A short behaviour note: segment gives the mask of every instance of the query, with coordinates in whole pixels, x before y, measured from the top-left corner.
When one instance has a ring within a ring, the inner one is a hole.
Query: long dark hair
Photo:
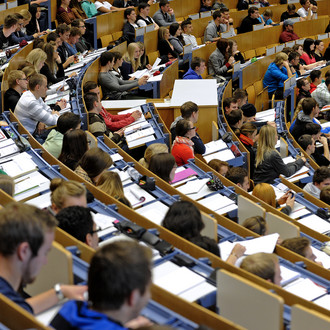
[[[158,176],[162,179],[167,182],[170,182],[170,174],[172,170],[176,163],[175,159],[173,155],[169,153],[160,153],[151,157],[151,159],[149,165],[149,170]]]
[[[314,49],[313,52],[310,48],[311,45],[314,44],[314,40],[310,38],[306,38],[304,42],[303,47],[304,52],[306,52],[309,57],[312,58],[314,57]]]
[[[219,50],[224,56],[226,61],[228,60],[230,56],[229,52],[227,52],[227,49],[229,45],[228,39],[227,39],[222,38],[217,41],[217,47]]]
[[[69,161],[74,161],[78,163],[79,161],[88,149],[88,145],[87,136],[83,130],[79,129],[74,129],[76,130],[71,130],[64,134],[63,142],[62,147],[61,153],[58,159],[65,164]]]

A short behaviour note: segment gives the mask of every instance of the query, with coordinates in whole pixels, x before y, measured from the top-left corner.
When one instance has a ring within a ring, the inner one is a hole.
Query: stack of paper
[[[203,155],[204,158],[205,156],[218,151],[220,150],[227,149],[228,147],[226,143],[223,140],[219,139],[221,140],[214,141],[208,142],[210,143],[205,144],[205,152]]]
[[[2,139],[4,140],[0,140],[0,158],[2,158],[14,155],[19,153],[20,151],[16,144],[15,143],[12,139]]]
[[[143,145],[148,142],[155,140],[154,134],[156,133],[152,127],[148,127],[150,128],[143,129],[131,134],[127,136],[126,137],[127,144],[129,148],[132,148],[138,146]]]
[[[102,214],[100,213],[96,213],[98,214],[93,214],[93,219],[97,227],[99,227],[102,229],[99,233],[98,231],[98,236],[101,237],[113,232],[117,231],[117,228],[114,227],[113,223],[116,219],[107,215]]]
[[[220,195],[222,194],[216,193],[199,201],[200,204],[219,214],[225,214],[232,211],[237,209],[238,208],[234,201],[225,196]]]
[[[223,161],[227,161],[235,158],[235,156],[231,150],[230,149],[226,149],[224,150],[204,156],[205,161],[208,163],[210,160],[215,159],[221,160]]]
[[[17,178],[21,176],[32,172],[37,170],[37,166],[32,160],[30,155],[25,152],[22,153],[17,155],[15,155],[9,159],[8,158],[4,158],[4,159],[0,161],[0,169],[7,173],[7,175],[8,175],[14,178]]]
[[[136,212],[158,225],[161,225],[162,222],[169,208],[169,207],[159,201],[155,201],[157,202],[151,203],[136,210]]]
[[[37,207],[41,209],[47,208],[51,203],[51,192],[47,192],[47,193],[42,194],[37,197],[34,198],[27,201],[26,203]]]
[[[298,220],[297,219],[298,222],[310,228],[311,229],[323,234],[326,234],[330,232],[330,223],[314,214],[311,215]]]

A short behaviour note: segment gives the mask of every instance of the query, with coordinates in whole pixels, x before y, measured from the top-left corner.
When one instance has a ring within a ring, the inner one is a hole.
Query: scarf
[[[186,137],[176,136],[176,137],[173,143],[173,146],[177,144],[185,144],[190,147],[190,148],[194,153],[193,144],[194,146],[194,142],[190,140],[190,139]]]

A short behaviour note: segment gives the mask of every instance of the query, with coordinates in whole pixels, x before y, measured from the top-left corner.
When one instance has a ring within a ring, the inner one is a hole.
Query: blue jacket
[[[266,72],[263,80],[263,84],[264,88],[268,86],[268,92],[273,92],[280,88],[284,86],[284,81],[288,79],[288,76],[287,71],[285,67],[279,68],[274,62],[269,65],[269,66]]]
[[[189,69],[183,76],[183,79],[202,79],[201,75],[198,75],[195,71],[190,68]]]
[[[51,322],[51,326],[55,329],[59,329],[64,330],[69,329],[92,330],[102,329],[103,330],[122,330],[127,329],[120,324],[112,320],[105,315],[98,312],[92,310],[88,308],[87,302],[77,301],[70,301],[65,303],[59,312]]]

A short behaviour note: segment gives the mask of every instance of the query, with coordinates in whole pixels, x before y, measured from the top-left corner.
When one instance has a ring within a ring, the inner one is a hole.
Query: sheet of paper
[[[190,302],[193,302],[211,293],[216,291],[216,287],[215,287],[207,282],[204,282],[186,291],[179,295],[182,298]]]
[[[48,193],[45,193],[27,201],[26,203],[32,205],[33,205],[41,209],[47,208],[47,207],[51,205],[51,199],[50,201],[51,196],[51,192],[46,192]]]
[[[315,248],[316,247],[311,246],[313,253],[316,257],[316,261],[322,262],[324,268],[329,269],[330,269],[330,256],[324,252]]]
[[[325,295],[313,301],[316,304],[326,309],[330,310],[330,294],[326,294],[328,295]]]
[[[161,59],[157,57],[153,65],[152,66],[152,70],[153,70],[160,64],[161,60]]]
[[[317,285],[309,279],[307,278],[301,278],[284,287],[285,290],[300,297],[309,301],[311,301],[325,294],[326,293],[326,289]]]
[[[169,207],[159,201],[155,202],[147,205],[137,209],[136,212],[145,217],[154,223],[158,225],[161,225],[162,221],[164,218],[169,208]]]
[[[129,148],[133,148],[139,146],[141,146],[147,143],[155,140],[155,139],[154,135],[150,135],[148,136],[142,137],[133,141],[129,142],[127,142],[127,144]]]
[[[207,179],[199,179],[190,181],[181,186],[177,188],[180,192],[187,195],[194,194],[198,193],[206,184],[209,180],[209,178],[205,178]]]
[[[124,132],[126,136],[136,131],[147,128],[151,126],[147,121],[143,121],[136,124],[134,122],[134,125],[130,125],[126,127]]]
[[[215,191],[211,191],[206,184],[202,187],[203,188],[199,190],[198,193],[188,195],[190,196],[188,197],[194,200],[198,200],[204,197],[213,193]]]
[[[312,213],[307,209],[305,208],[294,212],[290,212],[292,213],[289,215],[292,219],[297,219],[305,215],[310,214]]]
[[[134,208],[142,205],[153,200],[155,200],[155,198],[136,184],[134,182],[134,184],[124,187],[124,193],[125,197],[129,200],[133,207]]]
[[[179,295],[188,290],[206,281],[202,276],[198,275],[185,267],[179,267],[179,269],[173,271],[158,279],[154,279],[153,282],[155,284],[172,293],[172,294]]]
[[[216,152],[220,150],[226,149],[228,148],[226,143],[222,140],[221,139],[216,141],[212,141],[210,142],[205,144],[205,150],[206,150],[204,154],[203,153],[203,157],[209,154]]]
[[[163,74],[158,74],[160,75],[152,76],[150,77],[147,82],[154,82],[161,81],[163,76]]]
[[[301,274],[298,272],[296,272],[282,265],[280,265],[282,281],[281,279],[281,286],[284,286],[296,280],[301,277]]]
[[[128,171],[122,171],[116,168],[110,169],[110,170],[119,174],[121,180],[123,184],[127,184],[128,182],[126,181],[130,180],[130,177],[128,173],[126,172]]]
[[[298,220],[297,221],[302,224],[320,233],[326,233],[330,231],[330,223],[325,220],[321,218],[316,215],[313,214],[311,215]]]
[[[112,162],[115,162],[123,159],[123,157],[118,153],[114,153],[116,154],[112,154],[110,155],[112,160],[114,161]]]
[[[228,205],[224,207],[222,207],[216,210],[216,214],[217,213],[221,215],[228,213],[237,209],[238,209],[238,206],[234,203],[229,205]]]
[[[4,171],[10,176],[14,178],[18,177],[26,173],[28,173],[36,170],[37,169],[37,165],[32,160],[30,155],[25,152],[23,152],[23,153],[5,158],[3,158],[0,162],[0,168]]]
[[[227,161],[235,158],[235,156],[231,150],[230,149],[226,149],[212,154],[210,154],[204,157],[204,158],[207,163],[211,160],[214,159],[218,159],[223,161]]]
[[[117,220],[116,219],[116,218],[106,215],[99,213],[93,213],[93,219],[96,225],[101,228],[104,229],[108,227],[113,226],[113,221]]]
[[[36,314],[36,319],[40,322],[46,326],[48,326],[53,319],[59,311],[64,303],[64,302],[62,303],[57,305],[37,315]],[[65,302],[67,301],[66,299]]]
[[[222,194],[217,193],[213,195],[203,199],[199,201],[200,204],[212,210],[212,211],[216,211],[220,209],[228,206],[235,203],[234,202],[234,201],[225,196],[220,195]]]
[[[146,136],[153,135],[155,133],[154,129],[151,127],[144,129],[131,134],[126,136],[126,140],[128,144],[129,143],[137,140],[141,138],[148,137]]]

